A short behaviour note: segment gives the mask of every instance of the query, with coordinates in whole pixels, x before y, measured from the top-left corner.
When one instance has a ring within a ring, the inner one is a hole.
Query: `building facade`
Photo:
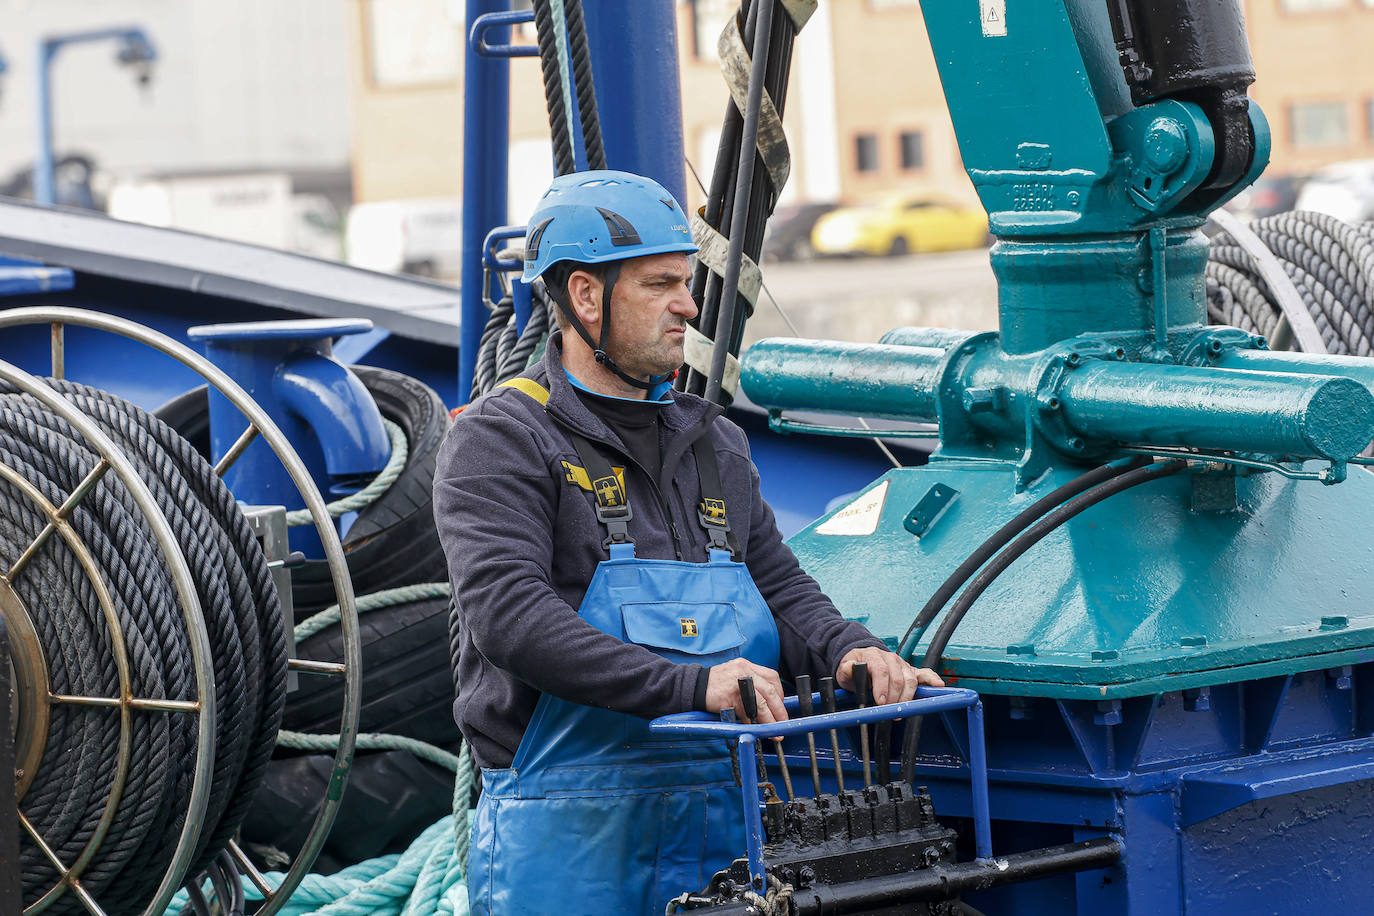
[[[784,118],[793,157],[793,174],[783,199],[862,201],[893,190],[935,190],[957,199],[975,200],[962,164],[917,0],[826,0],[798,38]],[[461,188],[463,0],[350,0],[355,126],[353,184],[360,200],[457,194]],[[1374,42],[1374,0],[1244,0],[1248,29],[1259,78],[1251,92],[1268,114],[1274,134],[1272,172],[1304,172],[1335,160],[1374,157],[1374,66],[1364,63],[1364,50]],[[689,205],[701,202],[693,171],[707,184],[729,95],[718,70],[715,42],[738,0],[682,0],[677,9]],[[551,174],[547,124],[537,62],[529,58],[512,64],[512,151],[511,220],[520,221]],[[534,41],[532,25],[517,40]]]
[[[114,173],[272,169],[343,169],[349,161],[352,133],[346,16],[338,0],[118,0],[0,0],[0,51],[7,65],[0,83],[0,177],[31,166],[36,151],[37,43],[41,38],[133,25],[145,29],[158,54],[146,87],[115,61],[117,46],[113,41],[73,44],[59,51],[52,67],[53,146],[57,155],[79,154],[90,157],[100,169]]]

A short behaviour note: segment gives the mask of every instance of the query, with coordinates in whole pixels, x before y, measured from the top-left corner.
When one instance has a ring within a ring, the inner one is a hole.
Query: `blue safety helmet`
[[[697,251],[686,214],[672,195],[655,180],[623,171],[593,170],[558,176],[536,206],[528,226],[522,279],[527,283],[542,275],[551,265],[563,261],[595,264],[669,252],[693,253]]]
[[[619,273],[619,261],[638,257],[675,252],[690,254],[697,251],[686,214],[672,195],[655,180],[623,171],[595,170],[559,175],[536,206],[527,231],[522,279],[529,284],[557,263],[608,264],[603,289],[603,313],[600,342],[594,340],[565,300],[564,291],[549,285],[550,296],[571,322],[571,326],[593,351],[597,361],[628,383],[648,390],[657,385],[658,379],[639,380],[623,372],[606,352],[611,323],[610,298]]]

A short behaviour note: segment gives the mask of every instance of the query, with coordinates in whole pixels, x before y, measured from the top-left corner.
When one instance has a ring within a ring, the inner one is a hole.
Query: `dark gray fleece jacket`
[[[700,701],[704,672],[698,664],[676,664],[583,622],[576,612],[598,563],[607,558],[604,527],[595,519],[593,495],[577,481],[582,463],[565,431],[572,429],[600,445],[613,467],[625,466],[625,484],[633,514],[630,530],[638,557],[704,562],[708,541],[696,513],[700,482],[690,448],[698,440],[716,448],[729,520],[747,566],[776,619],[780,635],[783,676],[834,674],[842,655],[855,647],[884,645],[860,624],[844,620],[783,542],[770,507],[763,501],[744,433],[706,400],[676,391],[661,411],[662,472],[656,481],[627,455],[624,444],[580,399],[564,374],[556,336],[542,364],[525,374],[551,392],[546,407],[515,387],[499,388],[469,405],[456,419],[439,454],[434,487],[435,518],[448,561],[460,628],[456,719],[481,767],[508,767],[542,691],[570,701],[650,717],[689,710]]]

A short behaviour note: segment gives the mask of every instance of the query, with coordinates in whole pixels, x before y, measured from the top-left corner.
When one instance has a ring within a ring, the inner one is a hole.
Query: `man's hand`
[[[878,704],[902,702],[914,698],[918,685],[944,687],[944,681],[931,669],[914,667],[895,653],[875,647],[865,647],[852,650],[843,656],[836,673],[837,682],[844,689],[853,691],[853,665],[861,662],[867,664],[871,688],[874,698]]]
[[[784,694],[779,675],[776,671],[752,663],[741,657],[708,668],[709,676],[705,702],[708,711],[717,713],[733,707],[740,722],[747,720],[738,684],[740,678],[753,677],[758,703],[758,721],[764,723],[788,720],[788,715],[783,704]]]

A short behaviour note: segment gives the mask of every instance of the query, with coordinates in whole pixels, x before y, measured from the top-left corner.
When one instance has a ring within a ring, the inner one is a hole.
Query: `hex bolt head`
[[[1182,166],[1187,158],[1188,148],[1187,138],[1181,126],[1173,118],[1161,117],[1152,121],[1146,132],[1143,144],[1144,163],[1151,169],[1165,175],[1170,174]]]

